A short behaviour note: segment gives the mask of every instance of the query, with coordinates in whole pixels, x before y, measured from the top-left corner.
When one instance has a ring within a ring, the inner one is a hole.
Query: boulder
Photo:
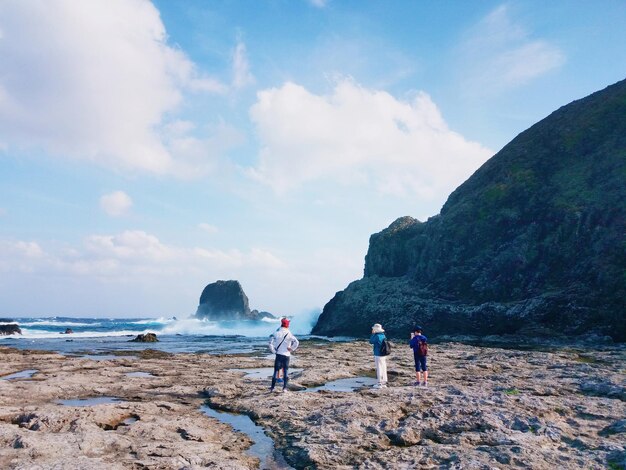
[[[140,334],[134,339],[129,341],[132,342],[157,342],[159,341],[156,334],[154,333],[148,333],[144,334]]]

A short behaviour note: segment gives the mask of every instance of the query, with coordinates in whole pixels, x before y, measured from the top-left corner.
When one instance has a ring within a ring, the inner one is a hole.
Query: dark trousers
[[[288,382],[288,372],[290,357],[278,354],[276,354],[274,366],[274,372],[272,377],[272,381],[271,388],[273,389],[276,383],[278,371],[283,370],[283,378],[284,382],[283,388],[287,390]]]

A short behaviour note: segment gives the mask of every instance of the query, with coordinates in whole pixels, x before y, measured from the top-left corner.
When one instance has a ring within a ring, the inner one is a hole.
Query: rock
[[[487,162],[450,195],[440,213],[424,222],[402,216],[381,232],[371,236],[362,279],[350,284],[327,303],[312,333],[318,335],[368,336],[372,323],[381,323],[390,334],[404,338],[413,324],[421,324],[431,335],[502,335],[513,334],[549,337],[587,335],[592,343],[607,344],[606,335],[617,341],[626,341],[626,323],[622,317],[626,307],[626,247],[624,240],[626,223],[626,84],[626,80],[563,107],[518,136]]]
[[[626,388],[607,381],[599,381],[597,382],[585,382],[580,384],[580,390],[585,394],[602,397],[618,399],[622,401],[626,401]]]
[[[431,344],[431,382],[429,388],[414,387],[413,362],[409,348],[395,348],[387,362],[398,373],[389,377],[389,387],[382,390],[362,389],[352,392],[313,391],[268,394],[269,378],[253,379],[240,369],[270,367],[272,360],[258,355],[196,353],[152,356],[95,364],[83,358],[0,347],[0,375],[38,368],[37,380],[1,381],[0,420],[0,468],[7,468],[253,468],[275,468],[249,455],[250,438],[226,424],[238,415],[247,415],[273,439],[275,449],[295,468],[458,468],[479,469],[524,467],[542,470],[562,468],[618,468],[624,462],[623,401],[578,393],[577,382],[623,382],[624,344],[585,348],[585,354],[598,359],[592,368],[579,369],[579,351],[568,347],[546,351],[504,349],[447,342]],[[326,383],[337,379],[363,377],[374,370],[371,346],[364,341],[335,342],[303,341],[294,358],[301,371],[291,376],[290,385]],[[120,401],[92,406],[59,406],[58,399],[116,396]],[[224,422],[205,415],[200,409],[208,402],[211,408],[229,413],[223,416]],[[130,371],[156,372],[157,378],[128,379]],[[535,389],[552,388],[552,396],[536,396]],[[501,389],[518,389],[520,394],[508,396]]]
[[[61,334],[72,334],[74,333],[72,329],[71,328],[67,328],[65,331],[60,333]]]
[[[17,323],[10,323],[8,324],[0,324],[0,335],[5,335],[22,334],[22,332]]]
[[[156,334],[154,333],[148,333],[144,334],[140,334],[134,339],[129,341],[132,342],[157,342],[159,341]]]
[[[250,310],[248,298],[244,292],[240,283],[235,280],[230,280],[226,281],[220,280],[205,287],[200,297],[199,305],[195,315],[197,318],[218,321],[259,320],[266,318],[275,318],[270,312],[260,312],[257,310]]]
[[[626,419],[621,419],[602,429],[600,432],[601,435],[606,435],[619,434],[626,433]]]

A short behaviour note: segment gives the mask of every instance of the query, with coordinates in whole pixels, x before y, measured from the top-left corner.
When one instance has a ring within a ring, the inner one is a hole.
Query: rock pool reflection
[[[107,396],[103,396],[99,397],[94,397],[82,399],[77,399],[57,400],[56,403],[66,406],[82,407],[83,406],[94,406],[103,404],[107,404],[118,403],[122,401],[120,398]]]
[[[304,390],[307,392],[316,392],[322,390],[338,392],[353,392],[360,388],[373,386],[377,383],[376,379],[368,377],[354,377],[350,378],[345,378],[332,381],[320,386],[311,388]]]
[[[32,378],[33,375],[39,371],[37,370],[31,369],[33,370],[26,370],[22,371],[12,374],[1,377],[2,381],[3,380],[29,379]]]
[[[201,407],[201,411],[207,415],[229,425],[235,430],[244,433],[250,437],[255,443],[246,451],[250,455],[260,459],[261,463],[259,468],[264,469],[276,470],[293,469],[285,460],[283,456],[275,449],[273,441],[270,437],[266,435],[262,427],[255,424],[248,415],[238,414],[217,411],[205,405]]]

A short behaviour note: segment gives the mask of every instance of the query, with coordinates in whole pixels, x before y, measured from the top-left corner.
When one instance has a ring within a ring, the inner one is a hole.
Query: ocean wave
[[[150,324],[167,324],[178,321],[174,318],[170,318],[160,317],[158,318],[137,320],[129,321],[126,323],[133,324],[141,325]]]
[[[39,326],[43,326],[66,327],[71,327],[90,326],[94,327],[98,326],[102,326],[102,323],[98,322],[87,323],[66,321],[44,320],[34,320],[36,321],[24,322],[13,322],[18,323],[20,327]]]
[[[278,324],[276,320],[271,323],[266,322],[244,321],[209,321],[205,319],[188,318],[176,321],[164,327],[160,332],[163,334],[202,335],[240,335],[250,337],[266,337],[275,331]]]

